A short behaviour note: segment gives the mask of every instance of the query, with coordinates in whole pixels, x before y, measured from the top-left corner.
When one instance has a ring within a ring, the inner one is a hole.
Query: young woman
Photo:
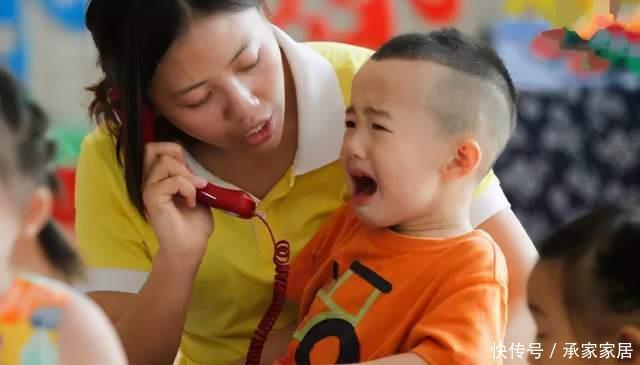
[[[132,364],[171,364],[181,344],[182,364],[225,364],[241,359],[258,321],[270,302],[273,279],[272,246],[268,233],[259,220],[243,220],[195,205],[195,190],[206,181],[250,192],[274,229],[276,237],[290,240],[294,258],[330,212],[343,202],[345,183],[338,160],[343,131],[344,111],[355,71],[372,53],[368,50],[346,45],[327,43],[299,44],[269,22],[259,0],[155,0],[150,2],[93,0],[89,3],[86,20],[96,45],[104,77],[96,86],[92,111],[100,125],[84,141],[78,168],[77,195],[77,239],[89,269],[86,291],[102,306],[116,325]],[[512,297],[522,297],[528,272],[537,258],[533,246],[512,212],[495,176],[491,173],[479,188],[473,208],[473,223],[490,232],[505,252],[512,270]],[[145,136],[141,115],[153,115],[156,135]],[[295,319],[295,308],[285,308],[276,327],[280,328]],[[106,95],[119,94],[122,111],[116,118]],[[158,142],[144,144],[150,137]]]

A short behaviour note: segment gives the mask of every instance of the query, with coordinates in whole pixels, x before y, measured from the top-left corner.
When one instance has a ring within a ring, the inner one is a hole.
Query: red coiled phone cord
[[[274,245],[273,263],[275,264],[275,278],[271,303],[254,333],[248,350],[245,365],[259,365],[265,343],[285,303],[288,275],[289,274],[290,246],[289,242],[285,240],[276,241],[272,231],[268,223],[263,217],[256,215],[265,225],[268,230]]]

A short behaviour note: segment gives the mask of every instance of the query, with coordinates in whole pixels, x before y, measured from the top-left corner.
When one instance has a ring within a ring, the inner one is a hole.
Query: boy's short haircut
[[[460,133],[472,130],[485,131],[492,146],[489,168],[506,145],[516,123],[516,92],[511,78],[503,62],[494,50],[485,42],[464,34],[453,28],[444,28],[430,33],[408,33],[394,37],[382,46],[371,58],[375,61],[390,60],[429,61],[448,68],[452,71],[442,80],[437,80],[437,93],[427,105],[428,109],[441,120],[446,131],[450,133]],[[499,96],[506,104],[506,108],[497,106],[501,101],[495,98],[496,91]],[[485,114],[486,120],[478,120],[478,112]]]

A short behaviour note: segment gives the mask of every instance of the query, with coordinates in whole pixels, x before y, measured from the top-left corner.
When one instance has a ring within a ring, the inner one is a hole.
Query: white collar
[[[295,84],[298,109],[298,148],[293,167],[294,175],[301,175],[326,165],[338,159],[344,131],[343,127],[345,106],[343,101],[342,92],[333,66],[321,55],[306,45],[295,41],[280,29],[274,26],[275,36],[289,63]]]
[[[295,84],[298,110],[298,144],[296,156],[293,165],[293,172],[296,176],[304,174],[336,161],[339,156],[344,130],[343,126],[345,105],[343,101],[342,92],[333,66],[321,55],[305,44],[296,42],[282,30],[273,26],[275,37],[289,64]],[[187,153],[187,161],[196,174],[208,181],[229,188],[237,188],[217,177],[202,166],[191,156]]]

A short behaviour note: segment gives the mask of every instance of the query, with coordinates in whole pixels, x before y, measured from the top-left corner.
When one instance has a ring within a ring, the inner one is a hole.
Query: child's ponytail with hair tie
[[[72,282],[77,279],[82,277],[84,268],[81,260],[78,254],[69,244],[61,231],[53,220],[49,220],[40,232],[38,236],[39,245],[46,259],[53,267],[56,271],[60,272],[67,282]]]

